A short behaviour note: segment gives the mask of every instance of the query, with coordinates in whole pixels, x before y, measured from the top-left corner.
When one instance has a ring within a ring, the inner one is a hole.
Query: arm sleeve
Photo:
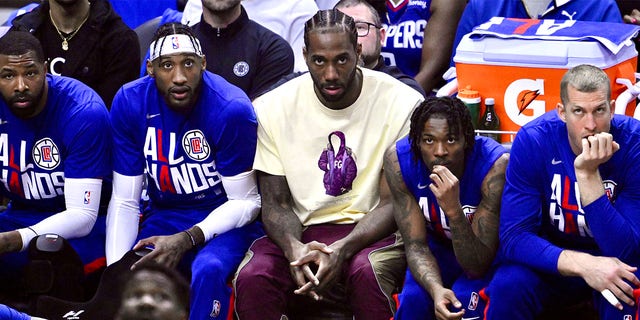
[[[638,211],[640,207],[640,165],[640,151],[640,147],[632,146],[633,150],[627,154],[639,155],[635,157],[624,157],[627,168],[615,167],[624,172],[625,182],[616,186],[615,202],[612,203],[605,194],[594,202],[583,208],[587,222],[595,240],[604,256],[614,256],[628,263],[635,264],[640,263],[640,219],[638,219]]]
[[[205,236],[205,242],[210,240],[216,236],[232,229],[241,227],[249,223],[255,219],[260,211],[261,205],[261,198],[258,192],[255,172],[252,170],[230,177],[221,177],[222,184],[227,194],[228,201],[215,209],[201,222],[196,224],[203,232]]]
[[[139,218],[139,202],[143,185],[144,175],[132,176],[126,176],[114,172],[113,181],[113,190],[107,213],[106,226],[106,250],[107,266],[119,260],[128,251],[132,248],[136,239],[138,234]]]
[[[542,215],[542,187],[537,185],[540,173],[530,168],[544,168],[539,156],[533,156],[541,153],[536,142],[529,138],[527,132],[521,129],[518,133],[512,147],[509,163],[506,174],[506,180],[502,200],[499,231],[501,248],[505,259],[551,274],[558,274],[557,262],[562,249],[537,235],[541,227]]]
[[[81,179],[67,178],[65,181],[65,200],[66,210],[53,215],[28,228],[18,230],[21,236],[23,243],[22,251],[26,249],[29,243],[35,236],[46,233],[55,233],[67,239],[79,238],[87,235],[91,231],[96,220],[100,203],[102,179]]]

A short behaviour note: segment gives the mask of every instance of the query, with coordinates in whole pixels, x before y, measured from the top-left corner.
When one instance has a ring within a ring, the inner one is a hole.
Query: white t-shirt
[[[333,110],[324,106],[315,95],[313,81],[308,73],[288,82],[256,99],[254,105],[258,119],[258,141],[254,169],[274,175],[286,176],[294,203],[293,209],[304,225],[327,223],[345,224],[357,222],[379,203],[379,183],[381,178],[384,152],[398,140],[408,133],[411,113],[416,105],[424,99],[421,94],[392,77],[383,73],[361,68],[363,79],[362,92],[354,104],[342,110]],[[341,153],[350,155],[350,160],[340,157]],[[332,148],[334,156],[329,155]]]

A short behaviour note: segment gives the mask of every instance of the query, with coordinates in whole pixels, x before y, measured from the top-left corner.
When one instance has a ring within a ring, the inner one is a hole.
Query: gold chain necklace
[[[68,41],[70,41],[77,33],[83,25],[87,20],[90,14],[90,9],[87,13],[83,20],[78,27],[73,30],[67,37],[65,37],[56,24],[51,14],[51,10],[50,9],[49,13],[51,21],[54,27],[59,35],[62,39],[62,50],[67,51],[69,47],[68,45]]]

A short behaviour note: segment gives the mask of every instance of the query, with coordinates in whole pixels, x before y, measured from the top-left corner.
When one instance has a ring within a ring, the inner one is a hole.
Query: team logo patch
[[[242,77],[248,74],[250,68],[247,62],[243,61],[239,61],[241,62],[238,62],[234,65],[233,70],[234,74],[239,77]]]
[[[624,315],[623,320],[632,320],[632,316],[630,315]]]
[[[43,169],[50,170],[55,169],[60,163],[60,156],[58,147],[55,144],[50,138],[43,138],[35,143],[32,150],[32,156],[37,166]]]
[[[477,211],[477,207],[468,205],[464,205],[463,207],[462,205],[462,210],[470,224],[473,222],[473,218],[476,211]]]
[[[603,185],[605,192],[605,193],[610,201],[613,202],[615,199],[616,194],[615,193],[617,185],[617,183],[611,180],[605,180],[603,181]]]
[[[468,307],[469,310],[476,310],[479,300],[479,296],[476,292],[472,292],[471,295]]]
[[[221,307],[221,303],[217,300],[215,300],[213,301],[212,310],[210,314],[210,317],[218,317],[219,313],[220,315]]]
[[[184,150],[189,157],[194,160],[200,161],[205,159],[209,156],[210,148],[203,134],[200,130],[193,130],[186,132],[183,138],[183,146]]]

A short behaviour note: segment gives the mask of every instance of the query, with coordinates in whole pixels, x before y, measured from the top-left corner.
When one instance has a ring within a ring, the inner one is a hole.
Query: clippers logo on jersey
[[[25,140],[18,141],[18,146],[10,143],[9,137],[7,133],[1,133],[0,138],[0,179],[6,189],[18,196],[28,199],[44,199],[53,198],[64,194],[64,172],[51,170],[59,165],[61,161],[58,148],[50,139],[46,138],[37,142],[35,146],[31,148],[31,154],[32,158],[27,158],[27,151],[29,149]],[[33,164],[34,160],[37,163],[39,171]],[[40,172],[43,168],[47,172]]]
[[[186,132],[183,138],[183,147],[186,153],[191,159],[199,161],[206,159],[209,155],[210,151],[210,148],[203,134],[200,130],[193,130]]]
[[[201,131],[193,130],[184,134],[182,142],[184,152],[180,152],[177,140],[176,133],[170,131],[168,141],[163,138],[163,130],[152,127],[148,127],[143,151],[146,159],[146,170],[153,180],[158,190],[169,193],[178,194],[189,194],[201,192],[220,183],[220,177],[216,169],[214,161],[202,162],[210,157],[210,148]],[[187,159],[181,154],[188,154]],[[167,151],[167,141],[169,146]]]
[[[244,61],[239,61],[241,62],[238,62],[234,65],[233,70],[234,74],[239,77],[243,77],[246,76],[249,72],[250,68],[248,63]]]
[[[592,237],[592,233],[588,227],[580,201],[580,195],[577,182],[571,181],[569,177],[558,174],[554,174],[551,184],[551,192],[549,204],[549,215],[550,221],[559,231],[567,234],[576,235],[583,237]],[[610,183],[616,184],[611,181]],[[614,196],[612,191],[612,197]]]
[[[451,239],[451,234],[448,219],[443,211],[439,206],[436,201],[430,201],[429,197],[420,197],[419,204],[428,223],[427,228],[436,235],[447,239]],[[472,223],[474,215],[477,209],[477,206],[463,205],[462,210],[470,224]]]
[[[35,143],[32,152],[32,156],[37,166],[43,169],[50,170],[55,169],[59,165],[60,161],[59,149],[55,144],[50,138],[43,138]]]
[[[604,180],[603,182],[603,186],[606,194],[609,200],[613,203],[615,202],[615,193],[617,185],[618,184],[611,180]]]

